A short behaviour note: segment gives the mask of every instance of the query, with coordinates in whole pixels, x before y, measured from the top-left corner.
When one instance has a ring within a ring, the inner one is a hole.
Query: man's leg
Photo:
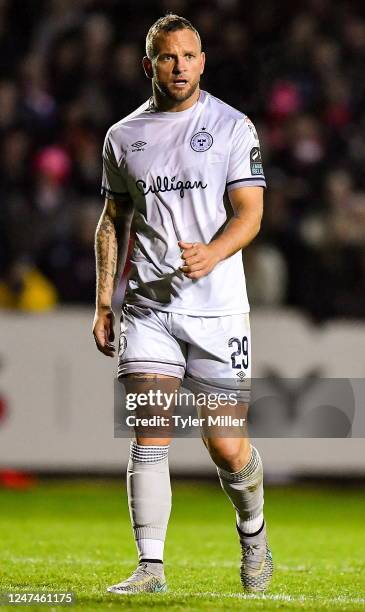
[[[263,506],[264,502],[263,485],[263,470],[261,458],[256,448],[251,445],[248,437],[240,438],[230,438],[218,437],[205,439],[206,445],[211,456],[217,467],[218,475],[223,489],[230,499],[236,510],[237,526],[244,534],[251,534],[257,532],[263,525]]]
[[[167,527],[171,509],[171,491],[168,461],[168,452],[171,439],[168,435],[169,431],[160,432],[162,437],[154,437],[154,431],[148,428],[144,431],[136,430],[135,439],[131,442],[130,455],[127,471],[127,488],[130,516],[138,553],[139,561],[138,567],[128,579],[109,588],[110,592],[120,594],[142,592],[160,592],[166,590],[163,562],[164,545]],[[177,378],[153,374],[130,374],[124,380],[127,393],[145,394],[150,390],[159,390],[163,393],[173,393],[179,389],[181,381]],[[156,407],[149,409],[143,408],[151,416],[156,414]],[[164,416],[170,413],[163,411]]]
[[[185,334],[180,336],[183,340],[190,343],[187,360],[186,375],[190,388],[196,393],[205,393],[207,400],[205,406],[199,408],[199,416],[205,417],[202,437],[217,468],[220,481],[223,489],[235,507],[237,526],[242,550],[241,581],[245,590],[262,591],[268,586],[272,572],[271,554],[267,547],[266,538],[266,528],[263,519],[263,475],[262,464],[258,451],[250,445],[247,429],[247,403],[250,391],[251,369],[251,340],[249,314],[244,314],[215,317],[185,317],[183,322]],[[222,425],[206,426],[213,408],[211,401],[212,393],[216,399],[219,392],[220,404],[214,407],[214,414],[224,418],[231,416],[233,420],[243,421],[243,428],[232,425]],[[226,403],[227,398],[232,398],[231,402]]]
[[[264,496],[263,489],[263,470],[261,458],[256,448],[252,446],[248,437],[226,438],[222,436],[203,438],[205,444],[217,468],[221,486],[231,501],[236,511],[236,522],[242,550],[241,573],[241,579],[242,585],[246,591],[262,591],[266,589],[271,579],[273,568],[271,553],[267,545],[266,534],[266,528],[263,515]]]

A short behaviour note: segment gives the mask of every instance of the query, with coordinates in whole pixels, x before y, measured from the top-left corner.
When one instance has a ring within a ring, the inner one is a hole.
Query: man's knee
[[[172,438],[171,432],[173,431],[171,416],[175,407],[172,402],[168,408],[161,402],[160,398],[169,397],[178,391],[181,383],[180,379],[171,376],[160,374],[138,372],[124,375],[121,379],[125,388],[126,398],[131,394],[134,396],[136,421],[135,436],[137,444],[141,446],[168,446]],[[150,404],[145,402],[146,396],[150,398]],[[139,395],[143,400],[143,404],[139,404]],[[157,417],[157,421],[153,421],[153,417]]]
[[[136,441],[138,445],[145,446],[169,446],[171,442],[172,438],[170,437],[160,438],[146,437],[135,434]]]
[[[218,437],[214,438],[206,438],[204,441],[212,459],[217,466],[232,472],[238,471],[249,461],[251,450],[250,442],[248,438],[229,438]]]

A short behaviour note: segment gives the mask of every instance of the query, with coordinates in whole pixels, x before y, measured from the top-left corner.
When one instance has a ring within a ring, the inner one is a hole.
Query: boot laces
[[[253,556],[255,555],[255,551],[259,549],[259,545],[257,544],[245,544],[244,547],[244,553],[246,557]]]

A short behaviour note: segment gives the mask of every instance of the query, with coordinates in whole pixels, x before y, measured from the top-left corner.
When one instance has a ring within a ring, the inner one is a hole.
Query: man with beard
[[[106,198],[96,235],[97,294],[93,332],[98,349],[107,356],[114,356],[114,317],[111,307],[113,291],[125,262],[130,230],[135,238],[130,274],[123,309],[119,347],[118,376],[136,396],[158,387],[167,393],[176,393],[184,377],[196,390],[206,391],[208,378],[215,381],[214,391],[227,390],[227,379],[235,391],[237,381],[249,381],[251,372],[249,312],[241,250],[253,240],[260,228],[265,183],[257,134],[252,122],[243,114],[201,89],[199,85],[205,62],[199,34],[190,22],[179,16],[168,14],[153,24],[147,35],[143,69],[152,83],[152,97],[139,108],[110,128],[104,142],[102,192]],[[107,589],[116,594],[166,591],[163,551],[171,504],[168,452],[171,436],[155,436],[151,430],[143,436],[137,431],[131,446],[127,477],[129,509],[140,562],[131,577]],[[221,485],[235,507],[237,529],[242,550],[241,581],[245,591],[264,591],[272,576],[272,560],[266,537],[266,527],[263,515],[263,471],[260,455],[246,436],[203,435],[203,440],[216,466]],[[233,214],[228,220],[224,199],[227,193]],[[245,403],[249,389],[247,385],[239,400]]]

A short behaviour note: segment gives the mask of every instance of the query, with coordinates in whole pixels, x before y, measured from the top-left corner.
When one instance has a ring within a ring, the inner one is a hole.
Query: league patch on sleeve
[[[263,169],[261,156],[261,152],[259,147],[253,147],[250,152],[250,163],[251,175],[255,176],[256,175],[263,175],[264,173]]]

